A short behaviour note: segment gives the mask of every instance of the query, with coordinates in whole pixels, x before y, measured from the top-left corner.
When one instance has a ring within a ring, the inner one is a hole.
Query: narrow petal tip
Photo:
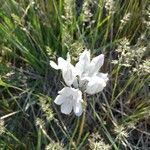
[[[58,70],[59,68],[57,64],[55,62],[51,61],[50,62],[50,66],[55,69]]]

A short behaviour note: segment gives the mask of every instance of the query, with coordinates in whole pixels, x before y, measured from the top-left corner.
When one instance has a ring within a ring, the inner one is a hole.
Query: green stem
[[[79,134],[78,137],[77,142],[77,146],[79,144],[83,131],[85,121],[86,115],[86,109],[87,105],[86,98],[86,94],[84,92],[84,101],[85,105],[84,110],[81,121]]]

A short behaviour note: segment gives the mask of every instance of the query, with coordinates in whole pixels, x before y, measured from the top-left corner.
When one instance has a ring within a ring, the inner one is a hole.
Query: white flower
[[[104,55],[102,54],[96,57],[94,57],[90,62],[90,51],[85,50],[80,56],[79,58],[79,62],[76,64],[75,68],[77,71],[79,78],[79,79],[76,78],[73,83],[74,87],[78,88],[76,87],[83,88],[81,89],[86,91],[85,92],[92,95],[97,93],[103,90],[103,89],[106,85],[106,83],[108,80],[107,74],[101,73],[99,73],[99,71],[104,62]]]
[[[51,67],[57,70],[60,69],[62,71],[62,75],[65,82],[67,86],[71,86],[75,79],[76,75],[75,67],[70,63],[70,56],[68,52],[67,56],[67,60],[62,59],[64,58],[59,57],[58,60],[58,66],[55,62],[51,61],[50,62]]]
[[[103,64],[104,62],[104,55],[102,54],[98,55],[100,56],[94,57],[90,62],[90,51],[86,50],[82,53],[81,54],[79,58],[79,62],[78,62],[75,67],[78,72],[78,74],[81,78],[87,76],[91,76],[99,72],[99,70]]]
[[[72,110],[73,110],[76,116],[80,116],[82,113],[83,112],[82,105],[83,100],[82,99],[82,93],[79,89],[75,89],[70,87],[65,87],[60,91],[57,93],[59,94],[56,98],[54,102],[58,105],[61,105],[61,112],[65,114],[70,114]]]
[[[58,60],[58,66],[55,62],[51,61],[50,62],[51,67],[52,67],[57,70],[59,69],[62,71],[62,75],[65,82],[68,87],[64,87],[61,91],[58,92],[59,95],[56,98],[54,102],[58,105],[61,105],[61,112],[65,114],[70,114],[72,110],[73,110],[76,116],[80,116],[83,112],[82,105],[83,100],[82,99],[82,92],[86,92],[88,94],[92,95],[97,93],[103,90],[108,80],[108,74],[102,73],[99,72],[100,69],[104,62],[104,55],[102,54],[90,60],[90,51],[85,50],[80,56],[79,58],[79,62],[74,66],[69,62],[71,61],[69,53],[67,55],[67,60],[62,59],[64,58],[59,57]],[[70,87],[73,85],[74,88]]]

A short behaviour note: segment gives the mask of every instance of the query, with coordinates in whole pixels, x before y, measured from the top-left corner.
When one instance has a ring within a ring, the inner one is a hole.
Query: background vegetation
[[[116,150],[146,150],[150,149],[150,97],[149,92],[150,70],[149,51],[150,46],[149,42],[150,38],[150,5],[149,0],[75,0],[0,0],[0,149],[5,150],[30,150],[73,149]],[[71,53],[73,62],[77,61],[79,53],[83,51],[85,48],[90,49],[93,55],[97,55],[101,53],[105,54],[105,63],[102,70],[109,73],[109,81],[105,90],[101,93],[93,97],[88,96],[88,105],[84,127],[80,140],[77,140],[80,133],[80,119],[73,114],[66,116],[60,113],[60,109],[53,103],[58,91],[62,86],[60,73],[54,71],[49,64],[49,60],[56,60],[57,56],[65,57],[68,51]]]

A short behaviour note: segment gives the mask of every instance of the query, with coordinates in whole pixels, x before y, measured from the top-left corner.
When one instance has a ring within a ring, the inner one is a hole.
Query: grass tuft
[[[39,150],[44,149],[48,150],[53,149],[59,150],[64,149],[81,149],[126,150],[148,150],[150,147],[150,131],[149,127],[150,111],[150,97],[149,92],[150,72],[149,45],[150,6],[149,0],[132,0],[128,1],[112,0],[50,0],[45,1],[37,0],[1,0],[0,5],[0,100],[0,149],[16,150],[19,149],[35,149]],[[54,100],[57,94],[57,91],[61,89],[62,85],[60,71],[58,74],[50,67],[49,60],[55,60],[59,57],[65,58],[68,51],[70,52],[73,62],[77,62],[79,55],[84,49],[90,49],[94,57],[101,53],[105,54],[105,63],[102,70],[109,73],[109,81],[107,86],[103,92],[98,94],[93,97],[87,96],[87,108],[82,125],[79,124],[79,119],[72,114],[68,116],[61,114],[59,108],[54,104]]]

